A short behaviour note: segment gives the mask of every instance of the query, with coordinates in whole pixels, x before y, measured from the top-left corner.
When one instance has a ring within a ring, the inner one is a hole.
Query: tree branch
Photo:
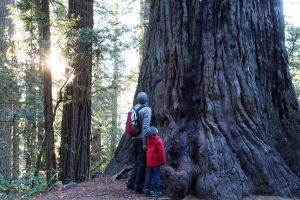
[[[52,123],[54,124],[56,113],[60,103],[63,102],[63,95],[62,93],[63,89],[69,81],[71,77],[72,73],[73,75],[74,70],[75,69],[73,69],[67,78],[67,79],[62,86],[59,91],[59,100],[58,100],[54,109],[53,117],[53,121]]]
[[[52,120],[52,126],[53,126],[55,119],[56,113],[60,103],[63,102],[63,95],[62,93],[63,89],[67,84],[70,79],[71,76],[74,71],[74,68],[72,71],[67,78],[67,79],[61,87],[59,93],[59,99],[56,104],[55,107]],[[34,175],[35,176],[37,176],[39,172],[41,163],[41,159],[42,155],[45,151],[46,141],[46,137],[44,137],[42,143],[38,157],[36,165],[36,169]],[[34,181],[32,184],[33,187],[34,183]]]

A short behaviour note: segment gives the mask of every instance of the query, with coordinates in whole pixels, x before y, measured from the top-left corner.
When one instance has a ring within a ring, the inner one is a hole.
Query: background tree
[[[114,30],[114,43],[113,47],[112,56],[114,60],[113,63],[114,67],[112,85],[112,97],[111,95],[112,103],[112,114],[111,135],[111,144],[110,146],[111,152],[115,152],[115,151],[117,144],[117,135],[119,131],[118,126],[118,97],[120,92],[119,91],[119,76],[120,72],[119,65],[120,49],[118,41],[119,41],[118,35],[119,31],[118,29],[119,23],[119,4],[116,0],[115,5],[115,15],[114,26],[112,27]]]
[[[300,27],[294,27],[292,24],[286,23],[286,41],[287,51],[289,59],[289,67],[292,79],[292,81],[294,85],[297,97],[298,97],[298,101],[300,101],[299,96],[300,98]]]
[[[11,112],[11,107],[12,105],[10,101],[11,96],[11,92],[10,87],[12,86],[12,82],[10,78],[11,71],[7,65],[7,56],[9,45],[10,38],[13,32],[13,26],[11,20],[8,18],[10,14],[9,11],[8,6],[13,4],[13,0],[5,0],[0,2],[0,67],[1,71],[0,80],[0,91],[1,95],[0,100],[0,173],[5,177],[10,177],[11,159],[10,161],[11,155],[11,131],[12,125],[11,121],[9,117]]]
[[[12,164],[12,168],[13,176],[17,178],[19,176],[20,168],[20,161],[19,157],[20,151],[19,145],[20,146],[19,128],[19,124],[18,120],[19,120],[17,113],[17,109],[18,107],[14,104],[12,109],[13,109],[14,116],[13,117],[13,126],[12,149],[12,157],[13,159]]]
[[[137,80],[135,74],[138,67],[126,64],[126,51],[131,50],[138,45],[137,34],[138,27],[134,27],[125,23],[124,18],[131,14],[133,6],[130,1],[109,1],[103,0],[100,5],[95,6],[95,13],[98,23],[96,23],[94,28],[97,34],[97,39],[102,42],[94,49],[95,54],[98,50],[100,53],[95,60],[93,71],[92,100],[92,110],[91,151],[91,173],[98,172],[102,172],[113,156],[114,152],[122,134],[122,127],[125,120],[123,118],[126,114],[130,106],[131,102],[126,102],[129,96],[134,94],[132,91]],[[137,1],[134,6],[138,6]],[[136,69],[133,72],[132,68]]]
[[[35,158],[36,157],[34,152],[35,148],[35,137],[37,136],[36,123],[37,118],[36,117],[36,109],[37,99],[36,86],[37,80],[36,75],[37,71],[36,68],[37,66],[34,59],[37,59],[37,54],[35,54],[37,51],[33,40],[35,40],[33,30],[31,30],[30,37],[27,39],[30,40],[30,46],[29,48],[31,52],[32,56],[25,64],[25,76],[24,78],[25,82],[24,86],[26,95],[25,100],[25,126],[22,131],[25,138],[26,139],[24,152],[25,156],[26,170],[28,171],[34,166]]]
[[[42,113],[43,113],[43,90],[41,78],[42,76],[42,72],[40,62],[41,58],[40,53],[41,48],[39,45],[42,38],[39,33],[40,32],[38,28],[41,17],[41,5],[40,1],[33,1],[25,0],[17,2],[17,7],[20,15],[14,20],[19,20],[23,22],[25,26],[20,30],[15,31],[20,32],[24,31],[26,34],[19,40],[13,41],[16,45],[16,50],[15,55],[26,55],[25,59],[20,59],[16,56],[16,67],[14,68],[14,72],[17,79],[20,78],[16,85],[19,90],[15,93],[20,96],[25,95],[25,102],[20,102],[21,97],[16,99],[17,106],[19,109],[14,113],[19,120],[19,122],[25,121],[25,127],[22,122],[20,128],[21,141],[23,136],[25,140],[24,144],[24,152],[20,155],[24,154],[27,172],[31,170],[35,163],[37,158],[38,148],[42,142],[40,138],[44,138],[44,134],[41,133],[43,129],[44,125],[40,125],[44,120]]]
[[[150,2],[146,0],[140,0],[140,24],[141,28],[140,33],[140,41],[139,50],[140,58],[140,62],[142,62],[142,57],[144,45],[145,34],[145,30],[147,30],[147,28],[149,21],[149,20]]]
[[[51,69],[48,63],[48,57],[50,54],[51,43],[50,38],[50,25],[49,4],[49,0],[42,0],[41,7],[41,36],[42,43],[41,44],[42,49],[41,56],[41,61],[44,73],[43,79],[44,93],[44,116],[46,148],[46,157],[47,177],[48,183],[52,179],[53,181],[53,174],[56,173],[52,171],[56,169],[56,161],[55,150],[54,139],[53,120],[53,116],[52,93],[52,80]]]
[[[44,123],[44,108],[43,93],[49,94],[48,99],[51,94],[49,87],[45,87],[47,91],[42,90],[44,81],[50,85],[49,74],[41,68],[51,67],[53,72],[52,91],[55,107],[56,115],[53,130],[56,141],[60,140],[60,134],[55,134],[60,132],[61,114],[60,102],[64,103],[64,109],[67,104],[71,108],[83,98],[72,96],[75,87],[80,93],[84,87],[78,85],[74,86],[74,76],[82,78],[80,70],[76,67],[76,63],[81,63],[80,58],[84,59],[93,54],[93,83],[91,91],[87,92],[87,98],[93,98],[93,121],[90,126],[93,131],[91,136],[92,142],[91,150],[94,154],[91,172],[101,172],[110,160],[120,138],[120,124],[120,117],[127,109],[124,100],[120,96],[128,95],[127,91],[133,88],[127,89],[128,84],[133,82],[135,76],[130,72],[135,66],[131,65],[129,71],[125,64],[124,53],[133,43],[131,37],[137,38],[136,28],[124,26],[123,16],[130,15],[133,3],[129,1],[115,1],[98,0],[95,7],[97,14],[96,18],[99,23],[93,31],[78,27],[78,22],[83,18],[78,15],[68,15],[66,1],[50,1],[48,18],[42,9],[42,3],[47,4],[47,1],[33,0],[19,0],[16,8],[12,7],[12,18],[17,26],[14,35],[7,35],[6,40],[13,40],[6,47],[14,47],[14,51],[5,56],[5,64],[9,70],[0,74],[1,80],[9,80],[8,84],[0,88],[9,91],[9,99],[2,90],[0,98],[6,98],[5,103],[13,102],[13,110],[9,109],[6,113],[5,123],[9,124],[11,131],[13,126],[13,145],[12,149],[14,176],[6,178],[0,175],[1,186],[0,191],[0,198],[24,198],[29,195],[46,190],[49,186],[42,175],[47,174],[46,159],[46,147],[42,147],[43,141],[46,141],[44,126],[50,127],[51,123]],[[64,55],[69,60],[66,77],[62,75],[55,76],[58,70],[56,64],[61,65],[55,57],[67,48],[71,51]],[[70,169],[70,142],[65,142],[65,134],[61,139],[65,152],[69,152],[67,160],[62,153],[60,166],[69,165],[66,169]],[[92,42],[91,55],[80,52],[79,44]],[[70,122],[73,115],[72,109],[69,116],[64,114],[63,124],[68,121],[70,133],[72,126]],[[52,45],[42,33],[47,33],[50,24]],[[64,98],[60,98],[61,88],[68,90]],[[52,50],[50,57],[46,52],[50,46]],[[118,10],[114,7],[116,2],[121,5]],[[52,150],[58,150],[60,146],[56,144]],[[65,80],[69,80],[66,88],[64,86]],[[71,180],[69,174],[65,182]],[[116,101],[112,101],[112,97],[116,97]],[[49,106],[49,100],[44,104]],[[52,110],[47,107],[48,113]],[[83,2],[82,7],[87,6]],[[49,17],[51,18],[51,23],[49,24]],[[66,126],[62,126],[64,132]],[[88,62],[82,61],[86,65]],[[115,134],[111,133],[113,129]],[[82,119],[86,119],[83,115]]]
[[[79,17],[79,20],[76,22],[75,29],[79,36],[73,44],[71,51],[75,52],[74,57],[70,61],[70,65],[74,71],[74,76],[70,88],[72,92],[71,101],[71,109],[63,113],[63,120],[67,119],[68,123],[62,124],[62,137],[69,138],[69,143],[62,144],[63,147],[69,146],[70,150],[70,160],[60,160],[62,163],[69,162],[69,168],[63,168],[62,177],[67,177],[67,179],[80,182],[87,180],[89,175],[90,149],[91,114],[91,82],[92,78],[91,75],[93,62],[92,61],[92,57],[93,49],[92,51],[93,30],[93,0],[69,0],[69,17]],[[67,128],[65,127],[69,127],[71,131],[64,132]],[[64,153],[65,149],[61,149],[62,156]],[[69,155],[66,152],[65,155]],[[68,118],[64,117],[68,116]]]
[[[300,112],[287,67],[287,56],[284,44],[284,23],[281,0],[267,1],[195,1],[191,0],[177,1],[161,1],[151,0],[149,28],[146,37],[144,56],[136,92],[145,91],[149,96],[149,105],[153,111],[153,124],[157,126],[165,144],[167,166],[163,168],[161,173],[164,190],[175,199],[181,198],[190,191],[200,198],[231,199],[239,199],[251,193],[268,194],[283,196],[299,196],[299,178],[296,174],[300,172],[299,152]],[[130,138],[125,134],[120,142],[114,158],[106,169],[106,173],[113,174],[132,163],[129,157]]]

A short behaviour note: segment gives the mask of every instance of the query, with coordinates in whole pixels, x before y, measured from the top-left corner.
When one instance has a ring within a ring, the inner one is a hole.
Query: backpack
[[[139,134],[141,130],[141,126],[139,120],[139,111],[143,108],[147,106],[141,106],[136,110],[135,111],[134,106],[128,113],[126,124],[126,129],[127,135],[128,133],[131,137],[134,136],[135,136]]]

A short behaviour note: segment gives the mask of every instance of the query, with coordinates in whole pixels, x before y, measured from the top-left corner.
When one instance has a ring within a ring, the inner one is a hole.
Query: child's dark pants
[[[150,185],[153,177],[154,177],[154,191],[156,192],[160,192],[160,179],[159,174],[160,170],[160,166],[156,166],[158,167],[148,167],[147,170],[147,176],[145,189],[147,190],[147,189],[149,190],[150,189]]]

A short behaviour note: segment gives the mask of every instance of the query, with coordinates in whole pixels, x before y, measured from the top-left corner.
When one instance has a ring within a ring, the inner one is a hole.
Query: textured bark
[[[60,151],[64,158],[68,158],[69,155],[71,160],[59,160],[67,166],[62,169],[61,178],[67,177],[69,180],[63,180],[63,182],[70,180],[78,182],[87,180],[89,176],[90,158],[90,143],[91,121],[91,102],[90,98],[91,88],[92,54],[92,38],[89,38],[88,30],[93,29],[93,0],[69,0],[69,17],[73,16],[76,17],[80,16],[80,20],[77,22],[76,27],[77,31],[82,31],[82,34],[74,46],[75,57],[71,60],[71,66],[74,70],[74,77],[70,87],[69,85],[72,94],[70,105],[66,104],[65,106],[73,106],[68,108],[64,107],[63,119],[69,121],[62,124],[62,137],[67,143],[63,144]],[[70,147],[70,151],[66,150],[66,146]]]
[[[149,28],[147,33],[145,51],[136,92],[145,91],[149,96],[149,104],[153,112],[153,124],[157,126],[165,144],[167,166],[161,169],[162,188],[176,200],[191,192],[200,198],[229,199],[239,199],[250,194],[269,194],[283,196],[299,196],[299,178],[296,174],[300,171],[299,151],[300,113],[290,78],[287,63],[287,55],[284,43],[284,23],[281,0],[263,1],[257,0],[253,1],[223,0],[219,1],[203,0],[162,1],[152,0],[151,4]],[[107,168],[106,173],[114,174],[130,161],[124,156],[129,150],[130,140],[129,136],[123,136],[114,158]]]
[[[1,72],[0,85],[1,96],[0,97],[0,173],[5,177],[9,177],[11,172],[10,170],[11,164],[11,159],[10,161],[11,155],[11,122],[8,117],[11,110],[11,105],[9,101],[11,97],[10,86],[10,80],[7,79],[5,75],[7,75],[9,71],[6,65],[6,57],[9,44],[6,42],[11,39],[9,38],[13,32],[13,26],[11,20],[8,18],[10,14],[8,7],[9,5],[13,4],[13,0],[2,0],[0,3],[0,68]]]
[[[72,122],[72,102],[71,104],[69,100],[67,103],[64,103],[63,108],[62,124],[61,135],[60,156],[60,162],[59,166],[62,171],[60,174],[60,179],[64,184],[70,181],[70,153],[71,147],[70,149],[71,143]],[[72,96],[72,85],[68,84],[65,89],[65,101]],[[70,73],[68,68],[67,70],[66,68],[66,72],[67,76]]]

